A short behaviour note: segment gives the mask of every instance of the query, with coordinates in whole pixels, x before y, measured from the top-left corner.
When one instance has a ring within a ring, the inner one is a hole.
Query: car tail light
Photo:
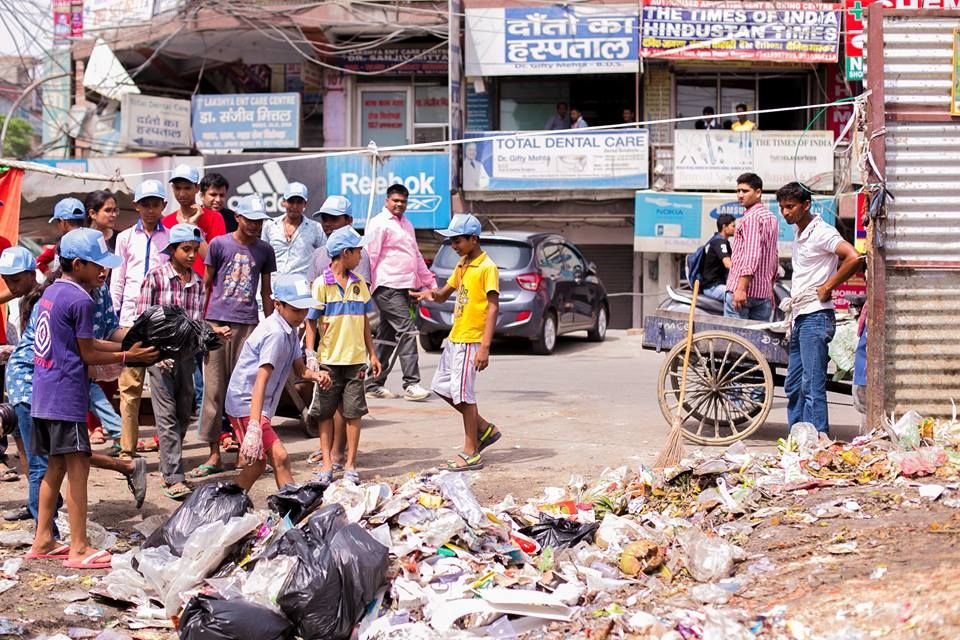
[[[420,315],[424,318],[427,319],[431,319],[431,314],[430,309],[426,307],[421,305],[419,308]]]
[[[538,291],[543,281],[543,278],[541,274],[534,272],[535,273],[520,274],[516,279],[520,287],[529,291]]]
[[[520,311],[517,315],[516,322],[522,322],[527,320],[532,316],[532,312],[528,310],[523,310],[525,311]]]

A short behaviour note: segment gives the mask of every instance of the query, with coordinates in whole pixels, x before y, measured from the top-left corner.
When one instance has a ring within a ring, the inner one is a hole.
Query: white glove
[[[241,444],[239,453],[245,459],[252,462],[257,461],[263,458],[262,431],[259,425],[248,424],[248,426]]]

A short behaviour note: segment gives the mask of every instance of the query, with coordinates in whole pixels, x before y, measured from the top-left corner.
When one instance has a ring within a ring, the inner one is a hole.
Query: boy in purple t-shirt
[[[34,371],[32,385],[32,421],[31,446],[34,455],[49,456],[48,467],[40,488],[38,521],[30,558],[62,558],[67,568],[100,569],[109,567],[111,557],[108,551],[90,548],[86,534],[87,502],[87,482],[92,455],[86,421],[89,398],[88,365],[123,364],[129,359],[141,362],[157,358],[156,350],[134,345],[129,351],[121,352],[119,343],[95,340],[92,322],[94,304],[89,292],[102,285],[106,268],[117,268],[120,259],[108,251],[102,233],[84,227],[70,232],[61,239],[58,255],[63,276],[47,289],[37,304],[38,313],[34,343]],[[60,489],[66,475],[68,483],[67,502],[71,533],[70,553],[65,555],[58,549],[53,526]],[[142,468],[138,478],[144,483],[145,476]],[[123,461],[115,461],[119,472]],[[137,502],[142,504],[142,491]]]
[[[210,243],[205,260],[206,267],[204,281],[207,298],[206,318],[212,326],[226,330],[227,341],[222,348],[207,354],[203,367],[204,387],[203,405],[199,422],[199,438],[210,446],[209,457],[205,462],[187,474],[189,478],[201,478],[223,471],[220,449],[221,427],[224,404],[231,375],[236,365],[245,342],[259,322],[257,295],[260,291],[265,317],[273,313],[274,305],[271,295],[271,275],[276,269],[276,258],[272,246],[261,239],[263,221],[271,217],[266,213],[262,199],[256,194],[242,198],[236,209],[237,231],[214,238]]]

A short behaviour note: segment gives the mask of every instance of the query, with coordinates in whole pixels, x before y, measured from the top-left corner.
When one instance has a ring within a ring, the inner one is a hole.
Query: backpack
[[[702,279],[702,268],[707,246],[709,241],[702,245],[694,252],[687,255],[686,259],[687,279],[691,286],[696,281]]]

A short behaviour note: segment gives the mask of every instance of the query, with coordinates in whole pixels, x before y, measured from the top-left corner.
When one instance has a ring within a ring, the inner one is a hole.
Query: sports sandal
[[[478,453],[482,452],[487,448],[496,443],[502,436],[502,432],[498,430],[493,434],[493,430],[496,429],[496,425],[492,423],[488,423],[488,427],[479,438],[479,442]]]
[[[450,471],[461,472],[482,469],[484,466],[481,455],[478,453],[472,456],[462,451],[458,456],[463,461],[464,465],[459,465],[456,460],[449,461],[442,468]]]
[[[76,561],[67,560],[62,563],[64,567],[73,569],[90,570],[98,570],[109,569],[111,566],[112,555],[106,550],[100,550],[91,554],[82,560]]]
[[[188,478],[197,479],[207,477],[224,472],[224,468],[211,465],[205,463],[200,465],[186,474]]]
[[[64,560],[69,557],[70,545],[63,543],[65,544],[60,544],[47,553],[36,554],[31,551],[25,555],[25,559],[31,560],[40,559],[55,559]]]

